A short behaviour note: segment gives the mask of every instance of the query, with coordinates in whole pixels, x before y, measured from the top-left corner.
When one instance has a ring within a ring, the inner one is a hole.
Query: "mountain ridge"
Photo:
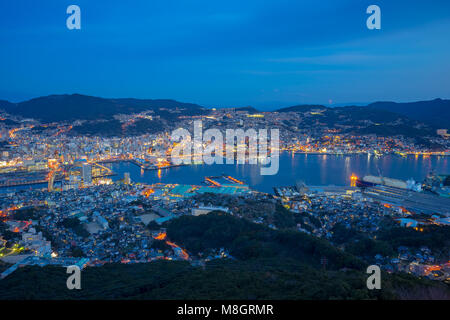
[[[450,100],[438,98],[433,100],[400,103],[385,101],[381,101],[370,104],[366,107],[385,110],[401,114],[407,116],[412,119],[428,123],[438,128],[439,127],[450,129]]]
[[[105,98],[79,94],[72,94],[52,95],[39,97],[16,103],[5,100],[0,100],[0,108],[13,115],[37,119],[46,122],[54,122],[80,120],[112,119],[115,114],[128,114],[151,111],[168,119],[172,117],[168,111],[179,110],[185,115],[199,115],[207,113],[211,110],[198,104],[182,102],[170,99],[147,99],[125,98]],[[363,106],[350,106],[329,107],[318,104],[301,104],[277,109],[270,112],[310,112],[317,109],[324,111],[334,110],[341,111],[353,111],[357,109],[359,113],[377,114],[382,111],[403,116],[430,125],[434,128],[450,128],[450,100],[437,98],[433,100],[401,103],[386,101],[379,101]],[[252,107],[235,108],[252,113],[260,112]]]
[[[52,95],[35,98],[17,103],[12,103],[5,100],[0,100],[0,109],[4,109],[8,113],[28,118],[33,118],[48,122],[79,120],[96,120],[100,118],[105,119],[112,119],[115,114],[126,114],[137,113],[145,111],[157,111],[161,109],[186,109],[185,112],[189,114],[196,113],[200,113],[205,108],[196,104],[179,102],[175,100],[165,99],[145,99],[123,98],[116,98],[112,99],[78,94],[65,94],[61,95]]]

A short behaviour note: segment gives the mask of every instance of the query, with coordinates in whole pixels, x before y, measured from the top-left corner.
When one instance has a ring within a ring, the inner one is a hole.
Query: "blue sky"
[[[266,1],[166,0],[162,1],[148,0],[94,0],[15,0],[0,2],[0,99],[18,101],[46,94],[77,93],[107,97],[166,98],[210,106],[255,106],[263,109],[307,103],[333,104],[384,100],[409,101],[450,97],[450,0],[423,1],[379,0],[292,1],[280,0]],[[372,4],[380,5],[382,16],[382,30],[368,30],[366,26],[366,8]],[[81,7],[81,30],[67,30],[66,25],[66,9],[71,3]]]

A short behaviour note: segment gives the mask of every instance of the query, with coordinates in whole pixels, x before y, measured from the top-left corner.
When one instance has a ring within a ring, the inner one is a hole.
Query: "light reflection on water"
[[[372,175],[379,175],[378,166],[382,175],[405,180],[412,178],[421,182],[432,169],[437,173],[450,173],[450,169],[448,165],[448,157],[421,157],[410,156],[406,158],[394,155],[389,155],[378,158],[373,156],[361,155],[350,156],[346,155],[330,155],[298,154],[283,153],[280,156],[279,173],[272,176],[261,176],[260,171],[260,165],[237,165],[197,165],[178,167],[162,170],[159,178],[156,170],[145,171],[143,176],[139,175],[140,169],[134,165],[129,163],[112,164],[113,170],[118,173],[118,178],[122,178],[124,172],[130,172],[131,179],[136,182],[154,183],[158,182],[188,184],[202,184],[204,176],[217,176],[223,173],[244,181],[255,189],[266,192],[272,192],[272,186],[294,185],[298,179],[310,185],[350,185],[350,177],[354,172],[357,176]]]
[[[237,165],[197,165],[177,167],[159,170],[144,170],[133,164],[125,162],[111,164],[112,169],[118,174],[113,179],[122,179],[125,172],[129,172],[132,182],[154,183],[158,182],[188,184],[202,184],[205,176],[215,176],[223,174],[230,175],[245,182],[254,189],[265,192],[273,192],[272,186],[280,186],[293,185],[300,180],[309,185],[350,185],[350,176],[354,173],[360,177],[370,174],[379,175],[378,167],[382,175],[389,177],[405,180],[413,178],[417,181],[422,181],[428,173],[432,170],[439,174],[450,174],[449,157],[437,157],[409,156],[405,158],[395,155],[387,155],[380,158],[364,155],[323,155],[282,153],[279,159],[279,173],[272,176],[261,176],[260,171],[260,165]],[[24,190],[32,188],[46,188],[46,184],[30,186],[24,186],[12,188],[0,188],[0,193],[16,190]]]

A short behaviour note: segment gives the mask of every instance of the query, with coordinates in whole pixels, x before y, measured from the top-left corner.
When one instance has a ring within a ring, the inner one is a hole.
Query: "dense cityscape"
[[[349,177],[350,184],[345,186],[309,186],[298,180],[292,180],[292,186],[273,185],[273,193],[260,192],[232,176],[222,175],[193,179],[193,185],[133,182],[128,171],[119,176],[110,165],[114,163],[128,162],[144,171],[172,170],[170,155],[174,144],[170,139],[170,131],[178,127],[190,128],[195,120],[202,119],[204,127],[241,129],[273,127],[280,129],[280,152],[348,156],[362,154],[379,158],[389,154],[399,157],[447,157],[450,149],[449,136],[444,129],[426,136],[427,145],[417,143],[417,139],[400,134],[384,136],[374,134],[356,135],[352,129],[370,126],[372,121],[364,120],[350,125],[345,117],[331,126],[318,121],[328,109],[315,106],[287,112],[259,112],[250,108],[201,110],[203,114],[186,116],[178,108],[115,116],[120,123],[120,134],[106,134],[100,130],[81,134],[76,129],[88,125],[87,121],[62,122],[43,124],[33,119],[26,119],[3,112],[1,120],[2,157],[0,163],[0,182],[2,186],[2,198],[0,202],[2,245],[0,252],[2,263],[2,278],[12,277],[17,269],[24,266],[71,265],[89,268],[112,264],[150,263],[161,260],[184,261],[199,267],[218,259],[236,260],[231,247],[211,247],[197,252],[169,238],[167,225],[183,216],[198,216],[220,212],[275,230],[293,230],[327,241],[337,248],[378,266],[388,273],[405,273],[446,283],[450,280],[450,250],[447,237],[439,246],[427,236],[421,244],[420,234],[446,234],[450,223],[449,176],[430,172],[424,181],[403,181],[381,176]],[[125,135],[127,128],[143,121],[148,122],[142,129],[144,134]],[[390,233],[399,228],[413,233],[395,241]],[[159,132],[146,133],[149,123],[152,128],[157,120]],[[163,111],[170,113],[170,120],[163,119],[157,114]]]
[[[104,318],[104,311],[118,309],[127,317],[141,305],[145,315],[181,319],[222,318],[259,318],[286,319],[305,314],[308,307],[317,315],[327,310],[337,316],[337,307],[343,305],[345,315],[365,316],[350,304],[335,301],[377,302],[376,311],[384,300],[450,300],[450,41],[450,2],[409,0],[365,2],[355,0],[337,1],[162,1],[43,1],[0,1],[0,245],[0,303],[5,303],[4,310],[29,311],[35,318],[38,305],[46,314],[65,315],[41,300],[70,304],[63,312],[81,311],[83,317],[94,314],[84,307],[88,300],[101,300],[95,307]],[[405,318],[416,312],[418,305],[397,308]],[[21,302],[14,307],[14,300],[41,301],[28,308]]]

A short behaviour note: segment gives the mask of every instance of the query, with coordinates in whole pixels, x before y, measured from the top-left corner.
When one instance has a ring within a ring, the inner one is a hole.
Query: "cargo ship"
[[[356,186],[360,188],[364,188],[376,186],[376,184],[375,183],[367,182],[362,179],[357,179],[356,182]]]
[[[367,176],[366,176],[361,179],[356,179],[356,186],[362,188],[373,187],[379,185],[391,187],[401,189],[408,189],[407,184],[405,181],[380,176],[373,176],[369,175]]]

